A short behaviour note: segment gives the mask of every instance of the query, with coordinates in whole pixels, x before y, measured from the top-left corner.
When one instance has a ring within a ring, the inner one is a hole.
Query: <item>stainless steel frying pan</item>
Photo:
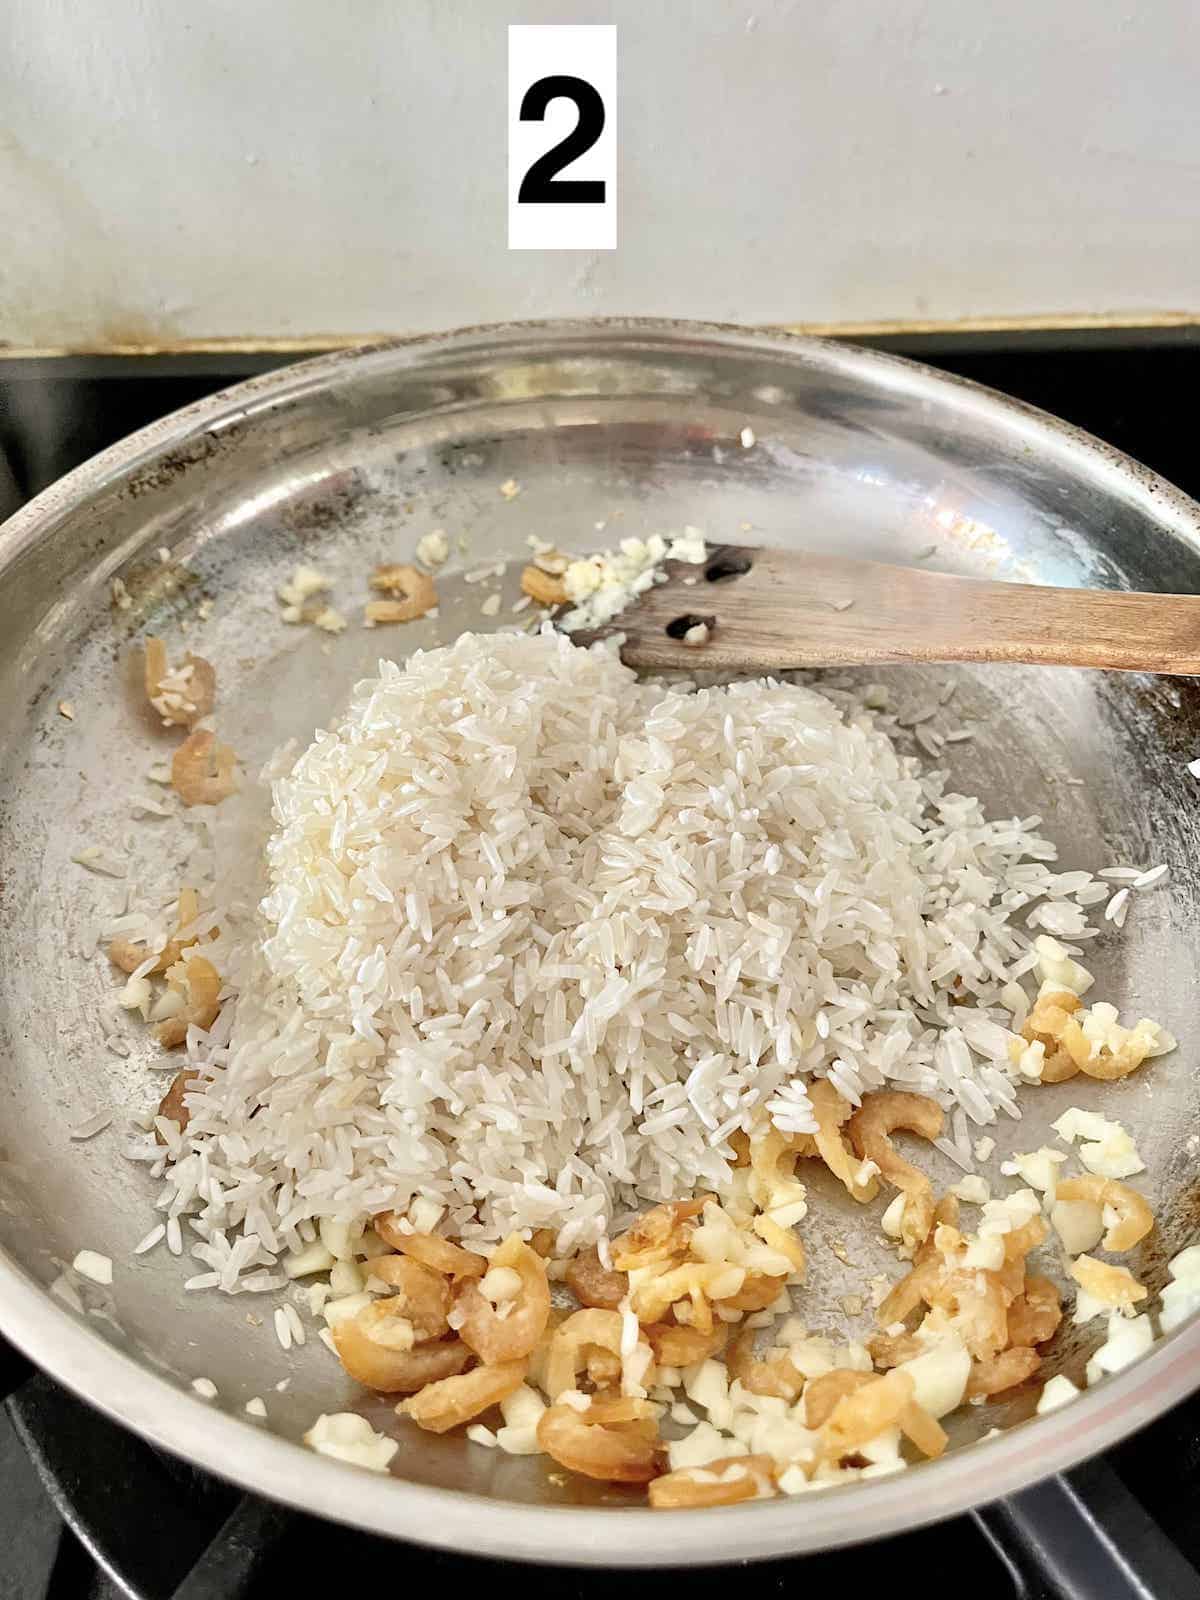
[[[164,420],[85,465],[9,520],[0,543],[0,1330],[55,1376],[159,1445],[267,1495],[377,1531],[495,1555],[613,1564],[740,1559],[860,1541],[1007,1496],[1105,1447],[1188,1393],[1197,1380],[1200,1329],[1190,1325],[1064,1410],[1033,1421],[1029,1395],[971,1414],[946,1460],[864,1485],[709,1514],[662,1514],[549,1481],[537,1461],[507,1459],[456,1439],[406,1436],[388,1478],[313,1456],[296,1441],[318,1412],[358,1406],[395,1428],[389,1408],[357,1396],[319,1343],[284,1355],[261,1301],[182,1292],[191,1263],[130,1250],[152,1225],[154,1185],[122,1156],[124,1117],[155,1102],[167,1083],[157,1051],[138,1040],[125,1058],[105,1047],[95,1012],[113,977],[102,958],[80,954],[121,887],[71,861],[89,843],[126,857],[130,879],[160,870],[179,846],[176,823],[131,816],[164,737],[141,712],[127,659],[146,630],[211,657],[220,669],[221,730],[254,769],[276,743],[312,734],[380,653],[405,653],[479,624],[480,589],[461,574],[487,560],[522,557],[530,533],[579,549],[637,532],[696,524],[713,540],[754,540],[1052,583],[1200,592],[1200,509],[1150,473],[1052,419],[906,362],[819,342],[698,325],[613,321],[471,330],[313,362],[236,387]],[[1042,813],[1067,865],[1170,862],[1169,884],[1139,898],[1125,928],[1094,948],[1103,994],[1180,1035],[1180,1051],[1124,1083],[1031,1090],[1022,1124],[991,1129],[1002,1149],[1035,1149],[1065,1105],[1081,1101],[1118,1117],[1136,1134],[1162,1226],[1133,1268],[1160,1286],[1167,1256],[1191,1240],[1200,1217],[1187,1138],[1198,1121],[1196,789],[1183,764],[1200,751],[1200,702],[1191,683],[1025,668],[889,671],[897,703],[954,681],[953,722],[977,724],[975,740],[949,746],[953,783],[989,797],[993,812]],[[335,601],[356,616],[371,564],[408,557],[418,536],[438,526],[468,541],[434,622],[330,638],[281,624],[274,591],[299,559],[336,577]],[[809,1325],[845,1325],[841,1301],[874,1272],[897,1270],[877,1243],[878,1225],[815,1181]],[[82,1247],[114,1258],[111,1290],[76,1277],[68,1265]],[[1048,1365],[1078,1374],[1087,1346],[1068,1334]],[[251,838],[263,805],[251,791],[231,823]],[[108,1107],[112,1127],[81,1143],[68,1130]],[[250,1396],[267,1399],[269,1426],[244,1417]],[[213,1404],[189,1392],[198,1375],[218,1386]],[[127,610],[110,602],[118,575],[132,598]]]

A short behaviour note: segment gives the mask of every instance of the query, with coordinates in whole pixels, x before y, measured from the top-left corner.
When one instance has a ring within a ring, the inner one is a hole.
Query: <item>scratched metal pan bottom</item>
[[[335,602],[356,617],[370,566],[410,556],[416,538],[438,526],[470,541],[458,567],[524,555],[530,534],[579,550],[626,535],[696,525],[714,542],[748,540],[1053,583],[1200,592],[1200,512],[1181,495],[1126,459],[1047,417],[910,363],[833,344],[703,325],[628,321],[482,328],[321,359],[246,383],[157,423],[80,468],[10,520],[0,543],[0,1328],[56,1376],[117,1418],[180,1455],[270,1496],[385,1533],[494,1554],[614,1564],[762,1556],[862,1540],[995,1498],[1096,1450],[1179,1399],[1194,1383],[1200,1332],[1190,1326],[1065,1410],[1028,1422],[1029,1400],[977,1409],[948,1459],[869,1484],[705,1515],[657,1513],[549,1480],[536,1460],[509,1459],[450,1437],[406,1437],[387,1478],[316,1457],[296,1442],[318,1412],[362,1402],[319,1343],[284,1356],[269,1328],[247,1324],[248,1298],[182,1292],[187,1265],[157,1250],[133,1262],[130,1250],[151,1226],[154,1183],[122,1157],[122,1118],[155,1102],[166,1083],[153,1048],[119,1058],[103,1048],[94,1013],[112,975],[75,951],[112,886],[70,861],[87,843],[127,851],[133,876],[171,858],[174,822],[131,821],[131,796],[164,744],[140,708],[128,661],[146,631],[218,663],[222,730],[251,771],[285,738],[307,739],[376,661],[506,621],[480,617],[478,586],[444,578],[437,620],[337,637],[281,624],[276,591],[300,559],[333,576]],[[1008,667],[879,671],[900,700],[954,680],[956,719],[978,723],[975,740],[946,747],[954,786],[985,796],[992,813],[1042,813],[1068,867],[1166,860],[1172,877],[1094,948],[1101,992],[1132,1014],[1158,1017],[1182,1038],[1180,1051],[1121,1084],[1088,1084],[1086,1100],[1135,1132],[1162,1225],[1134,1271],[1160,1286],[1166,1256],[1192,1239],[1199,1220],[1185,1140],[1198,1118],[1196,787],[1183,765],[1200,747],[1200,704],[1192,682]],[[843,1325],[839,1299],[871,1272],[896,1270],[877,1245],[878,1225],[815,1183],[809,1325]],[[82,1246],[114,1258],[112,1290],[82,1283],[82,1316],[47,1291]],[[1035,1148],[1079,1090],[1070,1084],[1027,1093],[1018,1149]],[[67,1130],[103,1107],[118,1113],[110,1128],[83,1144]],[[250,838],[265,814],[253,789],[231,815]],[[270,1431],[240,1415],[254,1395],[269,1397]],[[211,1377],[221,1398],[208,1405],[188,1391],[194,1376]],[[1077,1370],[1081,1355],[1066,1341],[1048,1364]],[[853,1274],[818,1240],[844,1240]],[[127,611],[110,603],[116,576],[133,599]],[[971,1440],[1012,1421],[1003,1437]]]

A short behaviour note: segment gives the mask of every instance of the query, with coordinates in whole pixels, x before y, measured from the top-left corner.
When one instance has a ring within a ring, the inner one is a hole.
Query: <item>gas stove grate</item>
[[[479,1583],[527,1584],[530,1575],[513,1564],[397,1543],[311,1518],[237,1490],[150,1447],[40,1374],[16,1386],[7,1404],[12,1423],[57,1514],[54,1539],[43,1541],[42,1572],[30,1567],[28,1537],[21,1546],[21,1568],[5,1571],[4,1545],[15,1554],[19,1540],[0,1540],[0,1596],[19,1600],[115,1600],[264,1600],[288,1584],[349,1576],[360,1593],[402,1579],[419,1592]],[[742,1574],[729,1567],[688,1569],[691,1600],[726,1600],[732,1584],[751,1583],[763,1599],[801,1588],[866,1585],[939,1572],[969,1574],[973,1600],[1191,1600],[1200,1595],[1200,1577],[1110,1467],[1099,1462],[1003,1506],[877,1543],[826,1554],[763,1562]],[[1170,1512],[1169,1528],[1194,1559],[1200,1548],[1190,1511],[1200,1476],[1195,1410],[1186,1407],[1116,1453],[1124,1476],[1153,1483]],[[542,1568],[536,1586],[551,1600],[589,1600],[611,1594],[613,1574],[593,1569]],[[662,1572],[621,1571],[620,1584],[631,1600],[662,1596]],[[16,1504],[0,1448],[0,1506]],[[1168,1496],[1164,1479],[1183,1488]],[[22,1374],[9,1360],[8,1380]]]

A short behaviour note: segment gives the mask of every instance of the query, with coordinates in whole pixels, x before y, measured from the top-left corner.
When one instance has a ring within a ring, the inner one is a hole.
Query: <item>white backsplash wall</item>
[[[1099,0],[602,0],[193,0],[4,0],[0,34],[0,341],[19,348],[159,345],[214,338],[315,339],[555,314],[650,313],[761,322],[847,324],[1200,312],[1200,128],[1194,79],[1200,16],[1194,0],[1159,0],[1141,8]],[[620,243],[615,253],[510,253],[505,246],[506,23],[619,23]]]

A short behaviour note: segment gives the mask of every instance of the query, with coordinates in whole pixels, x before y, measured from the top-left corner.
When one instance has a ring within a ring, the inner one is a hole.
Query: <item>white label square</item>
[[[508,26],[508,245],[510,249],[616,249],[617,240],[616,138],[617,76],[615,25]]]

